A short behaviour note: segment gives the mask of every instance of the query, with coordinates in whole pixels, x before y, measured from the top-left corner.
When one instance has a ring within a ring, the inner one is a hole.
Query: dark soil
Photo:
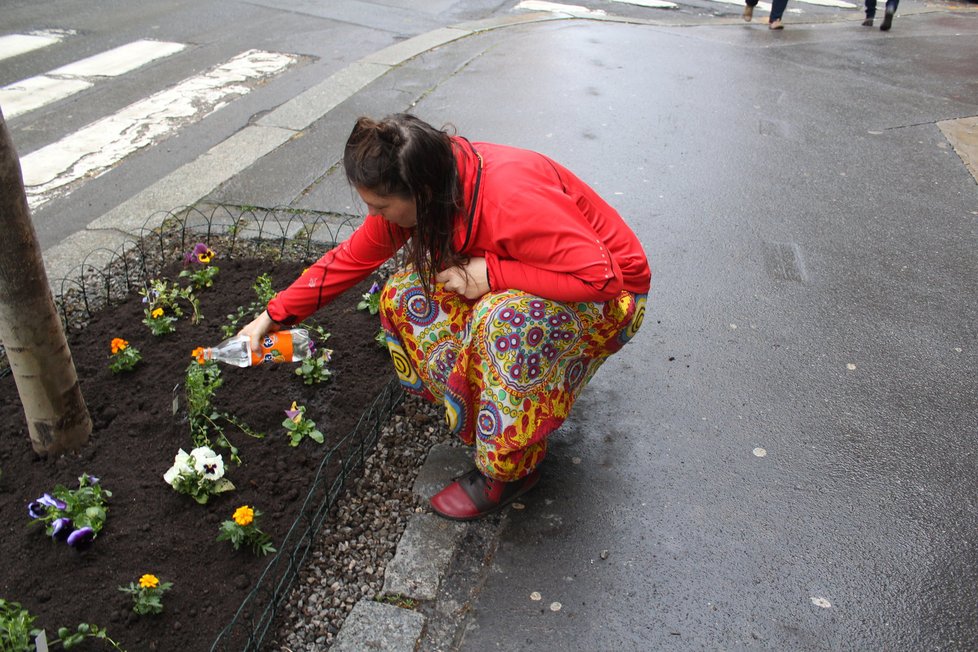
[[[230,519],[235,508],[246,503],[263,513],[259,525],[278,544],[291,526],[327,449],[351,431],[365,408],[392,377],[388,355],[372,340],[380,325],[377,317],[355,309],[369,279],[314,316],[332,335],[318,346],[334,349],[333,378],[323,385],[305,386],[291,363],[243,369],[221,366],[224,383],[215,396],[215,407],[237,417],[266,437],[257,440],[228,425],[225,432],[240,451],[241,467],[230,464],[223,448],[228,476],[237,490],[214,497],[204,506],[176,492],[161,479],[180,447],[189,452],[193,446],[183,412],[172,413],[175,392],[183,404],[182,381],[194,347],[218,343],[225,316],[256,299],[251,287],[260,273],[271,272],[275,288],[283,288],[296,277],[304,265],[251,259],[214,261],[221,267],[213,288],[199,292],[204,320],[197,327],[180,320],[176,332],[157,339],[142,323],[142,304],[138,296],[98,314],[82,331],[69,335],[70,348],[94,426],[90,443],[78,453],[50,460],[34,455],[12,375],[0,381],[0,598],[21,603],[50,635],[63,625],[73,630],[79,622],[97,623],[126,650],[207,650],[231,619],[272,557],[256,557],[216,539],[220,522]],[[89,550],[80,552],[47,537],[39,526],[30,526],[26,505],[58,484],[74,489],[82,472],[97,476],[112,494],[105,526]],[[131,597],[118,590],[147,572],[173,584],[160,615],[135,616]],[[306,414],[327,437],[323,446],[307,439],[293,449],[281,424],[293,399],[306,406]],[[132,373],[112,374],[107,366],[113,337],[123,337],[142,352],[142,361]],[[108,649],[107,645],[94,642],[83,649]]]

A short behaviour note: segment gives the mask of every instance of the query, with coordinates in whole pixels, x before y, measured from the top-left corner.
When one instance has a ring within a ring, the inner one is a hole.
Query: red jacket
[[[465,209],[455,224],[454,249],[472,257],[486,257],[492,290],[517,289],[554,300],[603,302],[616,296],[623,290],[641,294],[649,291],[651,272],[640,242],[618,213],[581,180],[553,160],[531,151],[487,143],[471,143],[461,138],[452,138],[465,198]],[[362,225],[345,241],[328,252],[287,289],[277,295],[267,306],[270,318],[291,326],[368,276],[395,253],[410,236],[410,230],[394,226],[377,215],[368,215]],[[472,211],[471,229],[467,221]]]

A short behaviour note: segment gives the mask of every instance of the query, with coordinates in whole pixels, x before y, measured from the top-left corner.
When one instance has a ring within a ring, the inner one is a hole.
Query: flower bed
[[[240,649],[271,621],[267,608],[280,598],[324,514],[323,507],[338,490],[339,458],[323,465],[324,454],[354,429],[364,411],[391,381],[388,356],[372,338],[379,325],[376,317],[355,308],[373,281],[365,281],[315,316],[331,335],[324,345],[336,351],[329,365],[333,378],[320,385],[305,385],[292,364],[267,364],[252,368],[221,367],[223,384],[214,395],[214,407],[266,436],[260,440],[227,425],[224,429],[242,461],[235,466],[224,448],[225,473],[236,489],[215,495],[202,505],[175,491],[162,480],[179,448],[194,449],[186,414],[185,373],[195,347],[219,343],[226,317],[255,298],[251,287],[260,273],[271,273],[274,288],[282,288],[299,274],[308,261],[271,263],[259,258],[221,260],[220,247],[214,245],[220,270],[210,287],[198,291],[203,319],[197,327],[181,318],[174,332],[157,338],[144,323],[144,305],[138,295],[97,313],[81,332],[69,334],[69,343],[94,426],[91,443],[78,454],[50,460],[38,458],[31,449],[13,376],[0,377],[0,554],[4,562],[0,582],[0,597],[23,605],[51,635],[59,627],[95,622],[126,650],[209,650],[230,622],[234,625],[219,638],[218,649]],[[74,488],[83,472],[96,476],[110,494],[104,527],[86,551],[73,550],[30,523],[27,505],[59,484]],[[243,504],[261,513],[260,527],[278,549],[291,531],[292,544],[274,557],[261,557],[217,539],[222,527]],[[132,596],[122,591],[147,574],[172,585],[165,593],[161,615],[136,615]],[[322,445],[306,437],[295,447],[282,421],[295,400],[326,437]],[[141,358],[132,370],[113,373],[109,367],[115,337],[139,351]],[[178,280],[179,262],[168,269],[168,278]],[[109,649],[103,641],[91,641],[89,649]],[[254,589],[264,571],[263,589]]]

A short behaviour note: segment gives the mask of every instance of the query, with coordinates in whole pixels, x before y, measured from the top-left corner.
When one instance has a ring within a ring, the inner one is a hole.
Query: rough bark
[[[62,324],[57,313],[28,207],[19,160],[0,109],[0,244],[0,340],[3,344],[23,407],[32,446],[38,454],[51,455],[78,449],[88,441],[92,428],[91,420],[77,380],[77,376]]]

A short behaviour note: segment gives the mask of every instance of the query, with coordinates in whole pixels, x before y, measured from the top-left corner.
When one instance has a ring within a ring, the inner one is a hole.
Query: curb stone
[[[468,524],[449,521],[433,514],[421,512],[412,515],[398,543],[395,555],[387,566],[382,594],[406,602],[437,601],[439,587],[448,570],[461,538],[468,533]],[[429,621],[423,614],[408,608],[362,599],[354,608],[343,624],[331,649],[344,651],[377,649],[390,650],[415,650]],[[427,500],[450,480],[472,467],[472,449],[448,444],[436,444],[430,450],[412,488],[415,494]],[[411,641],[392,639],[391,631],[405,632],[414,637]]]
[[[425,625],[426,619],[421,613],[388,604],[381,603],[368,599],[361,599],[351,610],[330,649],[340,652],[361,652],[365,650],[382,650],[386,652],[414,652]]]
[[[417,600],[435,600],[438,586],[450,562],[456,543],[465,528],[463,523],[449,521],[434,514],[416,513],[410,519],[401,537],[394,557],[387,565],[382,593],[391,596],[401,596]]]

